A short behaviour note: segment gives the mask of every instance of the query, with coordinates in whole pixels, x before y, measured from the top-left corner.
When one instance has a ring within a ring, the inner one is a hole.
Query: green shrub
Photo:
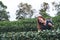
[[[47,30],[43,30],[45,31],[37,32],[31,32],[33,31],[25,32],[3,32],[5,33],[1,32],[0,35],[0,40],[60,40],[60,31],[55,31]]]
[[[0,32],[17,32],[30,31],[37,31],[37,19],[35,18],[31,18],[33,19],[22,19],[18,21],[0,21]],[[54,24],[54,28],[56,31],[59,27],[60,30],[60,18],[59,20],[60,16],[57,16],[52,18],[54,19],[52,20]]]
[[[55,16],[54,18],[53,16],[53,21],[55,30],[57,30],[58,27],[60,30],[60,16]]]
[[[16,21],[9,22],[11,21],[0,21],[0,32],[12,32],[10,31],[14,32],[12,31],[16,32],[27,31],[37,31],[37,19],[26,19],[22,20]]]

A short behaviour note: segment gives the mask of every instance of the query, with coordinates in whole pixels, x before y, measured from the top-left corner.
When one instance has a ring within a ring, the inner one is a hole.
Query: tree
[[[7,14],[10,13],[6,11],[7,7],[8,6],[5,6],[0,0],[0,21],[7,20],[9,20],[8,17],[9,19],[9,15]]]
[[[57,13],[55,17],[53,17],[53,21],[55,26],[55,29],[59,29],[58,28],[60,29],[60,1],[59,3],[53,2],[52,1],[52,5],[56,8],[54,9],[58,12]]]
[[[45,2],[43,2],[41,10],[38,11],[40,11],[39,14],[40,14],[45,18],[50,17],[49,14],[46,13],[47,9],[49,9],[49,4]]]
[[[56,8],[55,9],[57,12],[56,16],[60,16],[60,1],[59,3],[53,2],[52,1],[52,5]]]
[[[33,11],[31,5],[30,5],[26,3],[22,4],[24,3],[20,3],[18,6],[19,10],[16,11],[16,17],[17,15],[16,19],[27,18],[31,18],[33,15]]]

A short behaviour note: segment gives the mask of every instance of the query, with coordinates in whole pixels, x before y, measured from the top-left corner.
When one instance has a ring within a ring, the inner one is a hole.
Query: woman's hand
[[[48,23],[48,25],[53,27],[54,26],[50,23]]]

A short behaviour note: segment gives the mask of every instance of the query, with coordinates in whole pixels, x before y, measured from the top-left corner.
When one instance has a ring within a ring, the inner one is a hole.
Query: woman
[[[46,19],[41,16],[38,16],[37,27],[39,31],[42,30],[47,30],[45,29],[51,30],[52,26],[53,28],[53,23],[50,21],[44,20]]]

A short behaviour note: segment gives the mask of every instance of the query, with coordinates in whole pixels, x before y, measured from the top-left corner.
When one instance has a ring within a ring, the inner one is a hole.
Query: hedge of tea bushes
[[[29,19],[23,19],[16,21],[0,21],[0,32],[17,32],[30,31],[37,31],[37,19],[36,18],[33,18]],[[52,22],[54,23],[54,30],[57,30],[58,27],[60,30],[60,16],[57,16],[52,18]]]
[[[55,31],[47,30],[43,30],[45,31],[37,32],[31,32],[33,31],[25,32],[3,32],[5,33],[1,32],[0,35],[0,40],[60,40],[60,31]]]
[[[54,27],[55,29],[59,28],[60,30],[60,16],[56,16],[52,18],[53,24],[54,22]]]
[[[22,19],[18,21],[0,21],[0,32],[16,32],[29,31],[37,31],[37,19],[23,19],[25,20]]]

